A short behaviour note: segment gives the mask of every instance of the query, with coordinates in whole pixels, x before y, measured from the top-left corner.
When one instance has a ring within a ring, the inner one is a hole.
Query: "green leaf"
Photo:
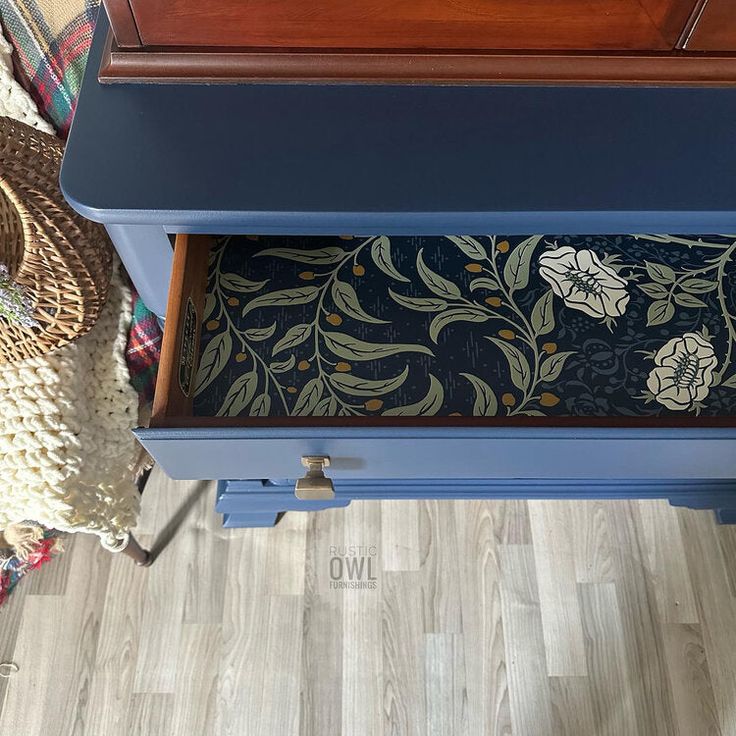
[[[309,303],[318,297],[319,293],[319,287],[309,285],[271,292],[257,297],[246,304],[242,312],[243,317],[253,309],[270,306],[291,306]]]
[[[258,382],[258,377],[257,372],[253,371],[248,373],[242,374],[235,379],[231,385],[221,406],[217,413],[217,416],[238,416],[253,398]]]
[[[244,293],[248,293],[257,291],[264,287],[268,282],[268,280],[258,282],[249,280],[235,273],[225,273],[220,275],[219,280],[220,286],[225,289],[231,291]]]
[[[669,292],[667,288],[662,284],[654,282],[650,282],[637,285],[644,293],[654,299],[667,299]]]
[[[262,393],[253,400],[249,410],[250,416],[268,416],[270,411],[271,403],[271,396],[267,393]]]
[[[330,396],[320,400],[312,413],[312,416],[322,417],[323,416],[335,416],[338,411],[338,404],[335,398]]]
[[[573,352],[561,352],[552,355],[543,361],[540,367],[540,378],[542,381],[549,382],[555,381],[560,375],[563,369],[565,363],[568,357],[574,354]]]
[[[253,341],[261,341],[267,339],[273,335],[276,329],[276,324],[275,322],[268,327],[262,328],[253,328],[245,330],[244,334],[247,339]]]
[[[343,281],[335,280],[332,286],[331,293],[336,306],[347,315],[353,318],[364,322],[376,324],[389,324],[386,320],[379,319],[368,314],[361,306],[355,289],[349,284]]]
[[[260,257],[265,256],[276,257],[298,262],[319,265],[325,265],[338,263],[346,256],[346,252],[340,247],[326,247],[324,248],[310,250],[286,248],[270,248],[256,253],[254,257]]]
[[[446,236],[452,242],[467,256],[472,260],[478,261],[487,259],[487,253],[483,246],[476,240],[469,236]]]
[[[324,387],[321,377],[317,377],[308,381],[304,386],[298,397],[291,416],[300,416],[309,415],[316,407],[322,395]]]
[[[683,290],[692,293],[707,293],[717,288],[717,283],[700,278],[691,278],[683,281],[680,285]]]
[[[503,352],[509,364],[511,380],[516,387],[523,391],[528,390],[531,379],[531,370],[527,359],[521,351],[512,344],[500,339],[491,337],[486,337],[492,342]]]
[[[296,362],[295,356],[293,354],[285,361],[271,362],[269,366],[270,370],[275,373],[283,373],[291,370],[294,366]]]
[[[496,279],[489,277],[479,277],[471,281],[469,285],[471,290],[482,288],[494,291],[500,290],[500,286]]]
[[[312,328],[312,324],[300,323],[289,328],[283,337],[279,339],[272,349],[272,357],[284,350],[292,348],[306,341],[311,334]]]
[[[195,396],[200,393],[216,378],[226,365],[230,357],[232,350],[232,339],[229,331],[225,331],[215,336],[207,345],[202,354],[200,361],[196,379]]]
[[[534,416],[541,417],[546,416],[544,413],[538,410],[532,409],[525,409],[527,410],[523,410],[518,414],[529,416]]]
[[[374,380],[363,378],[347,373],[334,373],[329,376],[330,381],[334,387],[346,393],[357,396],[378,396],[383,395],[395,390],[403,384],[408,376],[409,369],[407,365],[402,373],[392,378]]]
[[[675,271],[667,265],[645,261],[646,270],[652,280],[662,284],[670,284],[674,282],[676,278]]]
[[[388,276],[398,281],[407,283],[411,281],[401,274],[396,268],[393,263],[391,253],[391,244],[389,238],[384,235],[375,239],[371,248],[371,255],[374,262],[381,271]]]
[[[441,311],[447,307],[447,301],[438,298],[420,297],[409,297],[398,294],[389,288],[389,293],[392,299],[402,306],[416,311],[433,312]]]
[[[736,389],[736,374],[732,374],[731,376],[723,381],[721,385],[723,387]]]
[[[206,296],[203,313],[202,321],[205,322],[214,311],[217,305],[217,299],[214,293],[209,292]]]
[[[674,294],[674,301],[681,306],[689,308],[703,308],[708,306],[699,298],[691,294],[683,292]]]
[[[533,236],[519,243],[511,252],[507,259],[504,269],[504,279],[511,292],[524,288],[528,285],[531,259],[534,251],[537,245],[541,240],[543,236]]]
[[[476,396],[473,409],[473,416],[496,416],[498,409],[498,404],[497,399],[493,391],[487,383],[475,375],[467,373],[460,373],[460,375],[467,379],[474,388]]]
[[[440,331],[453,322],[462,321],[480,323],[487,321],[490,317],[482,312],[473,308],[464,306],[462,307],[452,307],[434,317],[429,328],[429,335],[433,342],[436,344]]]
[[[325,344],[329,350],[337,356],[349,360],[355,360],[359,361],[379,359],[398,353],[413,352],[425,354],[433,356],[432,350],[422,345],[402,344],[381,344],[365,342],[347,334],[335,332],[322,332]]]
[[[553,291],[550,289],[537,301],[532,310],[531,315],[531,324],[535,334],[539,336],[547,334],[552,331],[555,325],[555,320],[553,304]]]
[[[431,374],[429,374],[430,385],[427,393],[424,398],[417,402],[409,405],[394,407],[383,412],[382,416],[432,416],[437,414],[443,404],[444,398],[444,391],[440,382]]]
[[[460,298],[460,290],[458,286],[430,269],[425,263],[423,259],[423,249],[420,249],[417,256],[417,270],[422,280],[431,291],[438,296],[445,298]]]
[[[658,300],[660,301],[655,301],[649,306],[647,314],[647,327],[666,323],[675,315],[675,308],[673,304],[666,300]]]

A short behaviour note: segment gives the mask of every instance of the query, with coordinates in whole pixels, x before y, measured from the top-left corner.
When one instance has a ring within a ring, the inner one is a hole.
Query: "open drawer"
[[[181,235],[177,239],[161,363],[151,425],[136,434],[169,476],[194,479],[298,478],[303,475],[302,456],[329,456],[329,474],[337,480],[406,479],[680,479],[735,479],[736,471],[736,374],[733,357],[736,284],[735,243],[726,237],[678,238],[673,236],[340,238],[264,238]]]

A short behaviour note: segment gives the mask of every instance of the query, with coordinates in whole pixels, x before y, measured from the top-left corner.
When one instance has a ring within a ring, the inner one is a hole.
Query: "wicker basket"
[[[40,355],[69,342],[88,331],[95,323],[106,300],[112,266],[112,251],[104,229],[74,213],[63,200],[58,183],[63,147],[55,137],[8,118],[0,117],[0,262],[6,265],[13,280],[24,289],[33,307],[32,315],[39,327],[26,327],[0,316],[0,363]]]

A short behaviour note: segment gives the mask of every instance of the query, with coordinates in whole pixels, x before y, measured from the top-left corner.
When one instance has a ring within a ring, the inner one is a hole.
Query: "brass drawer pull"
[[[305,476],[296,481],[295,492],[296,497],[302,500],[329,500],[335,497],[333,481],[325,476],[323,469],[330,466],[330,458],[326,456],[303,456],[300,461],[307,469]]]

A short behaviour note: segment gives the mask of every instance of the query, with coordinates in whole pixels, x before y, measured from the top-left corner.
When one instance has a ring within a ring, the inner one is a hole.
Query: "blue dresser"
[[[138,437],[167,472],[175,478],[221,478],[217,508],[228,526],[272,524],[279,512],[344,506],[353,498],[598,497],[665,497],[675,504],[728,510],[736,485],[736,371],[732,365],[734,297],[729,285],[736,277],[736,238],[658,236],[301,237],[178,237],[159,383],[150,428],[138,430]]]
[[[488,86],[100,85],[96,78],[108,25],[101,14],[62,169],[61,184],[67,199],[81,214],[104,223],[139,292],[167,326],[153,425],[137,431],[141,441],[172,478],[220,479],[218,507],[228,526],[269,525],[281,511],[342,506],[354,498],[627,497],[666,498],[677,504],[714,509],[728,522],[736,509],[736,394],[732,361],[734,297],[733,237],[682,234],[736,232],[736,89]],[[587,235],[644,232],[676,235]]]

